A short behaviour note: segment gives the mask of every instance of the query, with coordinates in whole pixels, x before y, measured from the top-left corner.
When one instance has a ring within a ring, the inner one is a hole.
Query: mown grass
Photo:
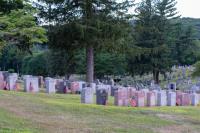
[[[96,133],[128,133],[152,133],[156,132],[167,133],[178,133],[185,132],[200,133],[200,107],[156,107],[150,108],[146,107],[142,108],[120,107],[113,106],[113,98],[109,97],[109,106],[104,106],[80,104],[80,95],[75,95],[53,94],[50,95],[42,93],[36,94],[29,94],[21,92],[16,92],[0,91],[0,132],[29,133],[36,132],[46,133],[69,133],[73,132],[78,133]]]

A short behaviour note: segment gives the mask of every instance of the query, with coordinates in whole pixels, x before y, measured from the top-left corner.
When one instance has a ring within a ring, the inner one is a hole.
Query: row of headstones
[[[131,106],[135,107],[154,106],[177,106],[175,105],[182,106],[187,106],[191,105],[196,106],[198,103],[199,105],[199,95],[195,93],[191,93],[191,94],[178,91],[175,92],[171,91],[163,91],[165,90],[159,91],[150,91],[146,90],[142,91],[130,90],[125,89],[121,89],[115,92],[115,105],[120,106]]]
[[[199,95],[195,93],[190,93],[192,94],[185,93],[178,91],[175,92],[171,91],[163,91],[165,90],[159,91],[150,91],[146,89],[137,92],[135,88],[127,87],[117,87],[119,88],[115,90],[114,95],[114,105],[119,106],[130,106],[135,107],[154,106],[187,106],[191,105],[195,106],[200,103],[199,102]],[[107,104],[109,94],[108,89],[104,89],[102,88],[96,90],[96,104],[105,105]],[[91,87],[87,87],[82,90],[81,97],[81,103],[91,104],[93,103],[93,99],[94,93],[92,88]]]
[[[46,93],[57,93],[55,92],[62,93],[70,93],[74,94],[76,93],[80,93],[81,89],[84,87],[84,83],[83,81],[71,82],[66,80],[60,79],[56,79],[48,77],[46,79],[45,77],[45,81],[44,85],[46,89]],[[39,92],[38,81],[38,77],[28,76],[24,76],[24,81],[25,91],[28,92]]]
[[[58,93],[59,91],[62,93],[71,91],[73,93],[77,93],[75,92],[80,91],[83,86],[84,88],[83,83],[85,82],[68,82],[68,84],[66,84],[66,81],[60,79],[56,79],[50,78],[49,77],[45,78],[45,81],[44,81],[42,76],[37,77],[35,76],[29,75],[25,75],[23,76],[24,84],[24,91],[27,92],[39,92],[39,88],[40,88],[44,85],[47,93],[55,93],[58,88]],[[19,88],[18,78],[19,78],[17,73],[9,73],[6,71],[0,71],[0,89],[9,90],[19,90],[20,86]]]

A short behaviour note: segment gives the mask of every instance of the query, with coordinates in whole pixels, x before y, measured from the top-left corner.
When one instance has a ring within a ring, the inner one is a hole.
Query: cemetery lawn
[[[80,104],[80,95],[73,95],[55,94],[49,95],[44,93],[34,94],[30,94],[19,92],[0,91],[0,132],[3,133],[95,133],[142,133],[200,133],[200,107],[159,107],[147,108],[149,107],[142,108],[120,107],[116,107],[112,105],[113,101],[113,97],[109,99],[109,106],[88,105]]]

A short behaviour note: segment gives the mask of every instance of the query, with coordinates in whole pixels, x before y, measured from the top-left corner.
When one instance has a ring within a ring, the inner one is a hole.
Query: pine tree
[[[174,0],[143,0],[136,9],[136,17],[134,29],[135,33],[134,35],[135,41],[136,43],[132,47],[138,51],[135,50],[135,53],[131,53],[128,58],[129,70],[130,70],[132,74],[139,74],[141,75],[147,73],[153,73],[153,77],[156,83],[159,83],[159,75],[160,73],[164,73],[168,70],[169,70],[173,62],[173,60],[170,56],[170,45],[173,44],[173,32],[175,32],[174,27],[179,16],[177,16],[176,7],[175,9],[176,1]]]
[[[73,49],[85,48],[86,50],[87,71],[86,76],[86,81],[92,84],[94,76],[94,51],[103,48],[109,49],[110,50],[114,48],[119,48],[121,47],[116,47],[117,45],[121,46],[125,44],[129,28],[129,23],[128,21],[129,15],[127,15],[128,7],[132,6],[132,2],[126,1],[122,3],[118,3],[114,0],[86,0],[78,1],[80,0],[66,1],[61,1],[60,3],[55,0],[53,3],[46,1],[48,0],[42,0],[47,5],[55,5],[45,10],[44,6],[36,4],[42,11],[43,14],[48,14],[49,16],[53,16],[50,20],[52,26],[51,31],[58,33],[57,36],[51,36],[49,42],[51,48],[56,49],[60,48],[69,51],[68,49],[75,50]],[[64,37],[66,38],[61,38],[60,36]]]

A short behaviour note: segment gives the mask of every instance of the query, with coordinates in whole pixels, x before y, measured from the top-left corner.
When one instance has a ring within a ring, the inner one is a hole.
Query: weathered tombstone
[[[176,94],[176,105],[181,106],[189,106],[191,102],[191,99],[190,94],[186,93],[183,93],[179,91],[177,91]]]
[[[61,84],[61,82],[63,82],[63,79],[55,79],[55,81],[56,83],[55,83],[55,88],[58,93],[63,93],[63,88],[62,91],[60,90],[60,84]],[[64,85],[64,84],[63,84]],[[64,87],[63,87],[64,88]]]
[[[141,89],[140,91],[144,93],[145,97],[145,105],[147,105],[147,94],[149,91],[149,89]]]
[[[153,106],[156,106],[156,94],[153,92],[148,92],[147,95],[147,106],[151,106],[149,107]]]
[[[170,106],[176,106],[176,93],[174,92],[168,92],[167,97],[167,105]]]
[[[89,104],[93,104],[93,93],[94,95],[93,90],[91,87],[86,87],[85,89],[84,87],[81,93],[81,103]]]
[[[49,93],[55,93],[56,91],[55,90],[55,86],[56,82],[55,79],[50,78],[46,78],[45,80],[46,92],[47,93],[51,94]]]
[[[78,81],[79,86],[77,91],[79,92],[77,93],[81,93],[82,89],[86,87],[86,82],[82,81]]]
[[[59,81],[58,81],[56,85],[57,89],[58,94],[59,93],[62,93],[67,94],[65,93],[70,93],[71,91],[68,86],[69,85],[69,81],[65,80],[61,80]]]
[[[108,96],[108,92],[104,89],[100,89],[96,91],[96,104],[101,105],[106,105],[107,104]]]
[[[182,92],[180,91],[176,91],[176,104],[177,106],[181,106],[182,98]]]
[[[190,104],[190,100],[191,102],[190,98],[190,94],[184,93],[181,95],[181,106],[189,106]]]
[[[191,102],[192,106],[197,106],[199,103],[199,97],[196,93],[192,93],[194,94],[191,94]]]
[[[122,88],[124,89],[120,89],[116,91],[115,90],[114,99],[114,104],[117,106],[128,106],[129,104],[129,97],[126,89]]]
[[[7,80],[8,82],[8,86],[9,90],[17,90],[18,89],[17,86],[17,82],[18,76],[16,75],[11,75],[13,74],[9,75]]]
[[[56,88],[58,93],[64,93],[64,87],[65,89],[64,82],[65,81],[57,81],[56,84]]]
[[[166,91],[159,91],[157,94],[157,105],[160,106],[166,106],[167,104],[167,96]]]
[[[144,107],[145,105],[145,96],[144,92],[140,91],[136,91],[138,92],[135,92],[136,104],[137,107]]]
[[[70,87],[69,87],[71,91],[72,94],[76,94],[78,91],[79,87],[79,83],[77,82],[71,82],[70,85]]]
[[[24,86],[25,92],[39,92],[38,78],[36,77],[26,77],[24,81]]]

